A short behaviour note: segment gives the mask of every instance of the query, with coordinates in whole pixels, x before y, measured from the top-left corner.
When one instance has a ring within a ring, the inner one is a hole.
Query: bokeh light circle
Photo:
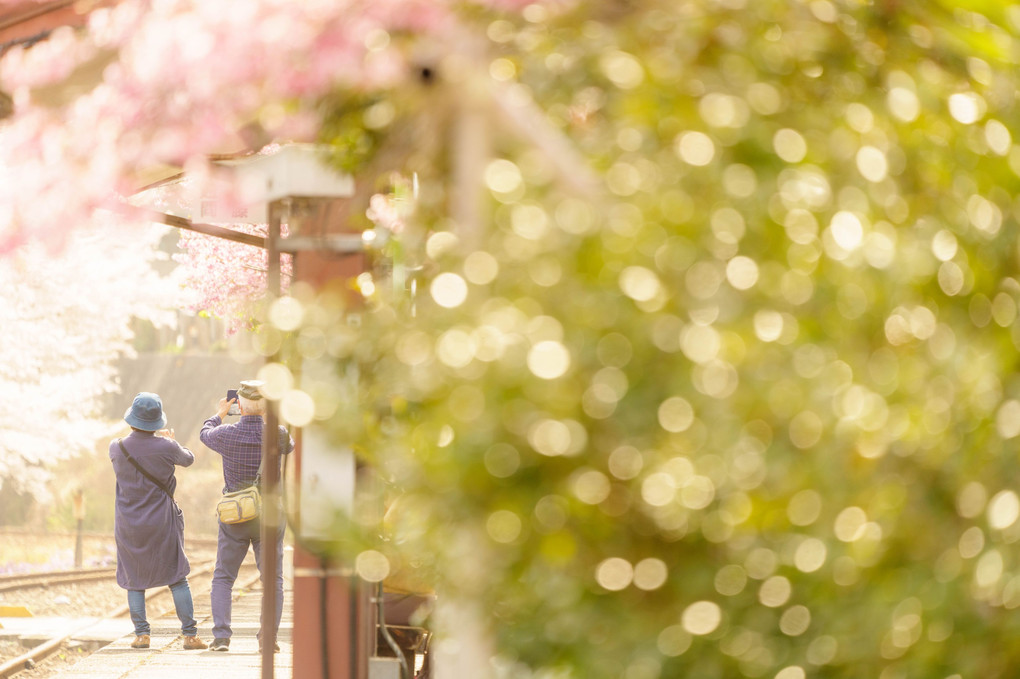
[[[520,169],[511,161],[504,159],[497,159],[490,162],[484,173],[484,180],[486,184],[493,192],[507,194],[515,192],[523,184],[523,178]]]
[[[521,534],[522,526],[522,522],[519,516],[514,512],[507,510],[497,510],[488,517],[486,524],[486,530],[489,535],[494,541],[505,544],[514,542]]]
[[[880,182],[885,179],[888,173],[888,161],[884,153],[878,148],[871,146],[864,146],[856,153],[856,162],[858,170],[863,177],[869,181],[875,183]]]
[[[811,488],[807,488],[798,491],[786,506],[786,516],[789,517],[789,522],[797,526],[809,526],[817,520],[822,508],[822,498],[818,491]]]
[[[668,568],[665,562],[657,558],[647,558],[640,561],[635,565],[634,572],[634,583],[637,588],[648,591],[657,589],[664,585],[668,577]]]
[[[703,132],[685,132],[677,138],[676,145],[677,155],[685,162],[693,166],[705,166],[712,162],[715,155],[715,146],[711,138]]]
[[[390,565],[389,561],[385,555],[375,550],[367,550],[358,554],[355,560],[355,571],[361,578],[369,582],[379,582],[386,578],[390,572]]]
[[[280,297],[271,303],[268,313],[269,321],[277,328],[283,331],[292,331],[297,329],[301,324],[304,317],[304,307],[300,301],[292,297]]]
[[[727,279],[733,287],[739,290],[747,290],[753,287],[757,281],[759,276],[759,268],[756,262],[751,258],[744,256],[736,256],[727,263],[726,270]]]
[[[782,335],[784,324],[783,315],[777,311],[769,310],[760,310],[755,312],[753,319],[753,323],[755,334],[762,342],[772,342],[778,340]]]
[[[1003,530],[1010,527],[1020,518],[1020,497],[1012,490],[1003,490],[993,496],[989,502],[987,510],[989,524],[992,528]]]
[[[658,420],[661,427],[667,431],[674,433],[686,431],[692,424],[694,420],[694,410],[687,400],[678,396],[674,396],[667,399],[661,403],[658,409]]]
[[[1004,439],[1010,439],[1020,436],[1020,401],[1011,399],[1004,402],[999,408],[996,414],[996,428],[1000,437]]]
[[[717,592],[726,596],[734,596],[740,593],[745,589],[748,579],[746,570],[741,566],[734,564],[728,564],[718,570],[714,579],[714,585]]]
[[[972,124],[980,120],[984,114],[985,104],[984,99],[974,92],[962,92],[953,94],[949,97],[948,104],[950,113],[954,119],[963,124]]]
[[[834,524],[834,532],[837,538],[844,542],[851,542],[857,539],[863,535],[865,525],[868,519],[864,510],[859,507],[852,506],[844,509],[838,514]]]
[[[630,562],[618,557],[611,557],[597,564],[595,578],[599,585],[610,591],[621,591],[630,585],[634,576],[634,569]]]
[[[315,414],[315,401],[309,394],[304,391],[296,389],[286,391],[280,403],[280,417],[287,423],[295,427],[303,427],[311,422]]]
[[[687,607],[683,612],[681,618],[681,623],[685,631],[693,635],[700,636],[710,634],[718,628],[722,620],[722,611],[718,604],[710,601],[698,601]]]
[[[625,295],[639,302],[651,300],[660,294],[661,284],[657,275],[652,271],[644,267],[632,266],[622,270],[619,279],[620,286]]]
[[[827,557],[827,548],[824,542],[814,537],[808,537],[802,541],[795,551],[794,560],[794,564],[799,571],[807,573],[816,571],[824,565]]]
[[[789,636],[799,636],[806,632],[810,625],[811,621],[811,614],[809,609],[802,605],[795,605],[785,611],[780,619],[780,630],[785,634]]]
[[[493,281],[499,273],[499,264],[497,259],[489,253],[484,251],[475,251],[466,257],[463,265],[465,277],[469,281],[477,285],[484,285]]]
[[[627,90],[637,87],[644,79],[644,69],[641,63],[635,56],[619,50],[615,50],[604,55],[599,62],[604,74],[619,88]]]
[[[663,630],[657,637],[656,644],[659,651],[666,657],[678,657],[687,651],[690,647],[692,643],[692,636],[680,625],[672,625]]]
[[[575,495],[580,501],[590,505],[596,505],[604,501],[610,494],[612,487],[608,477],[600,471],[588,469],[573,477],[572,489]]]
[[[493,476],[499,478],[506,478],[511,476],[516,472],[520,465],[520,455],[516,448],[507,443],[495,443],[486,452],[484,456],[484,463],[487,471]]]
[[[262,380],[264,384],[261,389],[263,395],[271,400],[279,400],[294,386],[294,377],[290,370],[285,365],[278,363],[268,363],[260,368],[256,376],[258,380]]]
[[[889,109],[893,116],[905,122],[912,122],[918,117],[921,107],[920,100],[914,91],[905,87],[894,87],[889,90],[887,97],[887,102]]]
[[[468,289],[466,281],[460,275],[450,272],[446,272],[438,275],[432,282],[430,286],[430,293],[436,303],[445,308],[454,308],[460,306],[467,299]]]
[[[530,371],[537,377],[548,380],[555,379],[565,374],[569,368],[571,363],[569,351],[562,343],[550,340],[537,343],[529,351],[527,357],[527,365]]]
[[[784,605],[789,599],[792,593],[792,585],[789,579],[783,576],[776,575],[765,580],[759,590],[758,597],[760,602],[767,607],[774,608]]]
[[[565,455],[570,451],[572,441],[570,428],[563,421],[551,419],[542,419],[532,424],[528,431],[528,440],[534,450],[545,456],[553,457]]]
[[[804,159],[807,153],[807,143],[803,136],[798,131],[791,129],[785,128],[777,131],[773,137],[773,146],[776,153],[781,159],[789,163],[797,163]]]

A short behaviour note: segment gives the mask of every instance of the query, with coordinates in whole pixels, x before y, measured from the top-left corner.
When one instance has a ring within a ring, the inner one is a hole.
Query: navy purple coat
[[[140,590],[174,584],[185,578],[190,571],[190,565],[184,551],[184,514],[168,495],[142,474],[130,463],[115,439],[110,446],[110,455],[116,475],[115,536],[117,551],[117,582],[123,589]],[[195,461],[193,453],[173,440],[157,436],[149,432],[133,431],[122,441],[133,459],[151,475],[163,482],[172,493],[176,489],[175,466],[188,467]]]

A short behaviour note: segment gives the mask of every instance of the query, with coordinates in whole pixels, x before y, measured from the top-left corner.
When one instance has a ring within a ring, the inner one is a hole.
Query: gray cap
[[[255,401],[264,398],[261,390],[265,383],[260,380],[247,380],[245,381],[241,381],[237,396],[251,401]]]

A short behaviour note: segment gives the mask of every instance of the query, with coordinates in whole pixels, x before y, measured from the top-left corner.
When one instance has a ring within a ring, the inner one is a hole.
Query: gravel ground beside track
[[[47,679],[57,676],[69,667],[88,655],[88,651],[80,647],[69,648],[65,645],[58,651],[52,654],[36,667],[19,672],[14,679]],[[17,643],[0,640],[0,662],[5,662],[11,658],[17,657],[29,650]]]
[[[11,606],[25,606],[34,617],[54,616],[79,617],[102,616],[127,602],[126,592],[118,586],[114,579],[81,583],[52,585],[44,588],[38,587],[0,592],[0,605]]]
[[[39,587],[0,593],[0,605],[24,606],[36,617],[100,617],[126,604],[126,592],[118,586],[114,580],[63,585],[56,585],[44,588]],[[88,654],[88,650],[72,643],[70,647],[66,645],[34,668],[17,674],[17,679],[42,679],[53,676]],[[0,639],[0,665],[31,650],[21,645],[18,641]],[[130,632],[130,623],[125,617],[125,631]]]

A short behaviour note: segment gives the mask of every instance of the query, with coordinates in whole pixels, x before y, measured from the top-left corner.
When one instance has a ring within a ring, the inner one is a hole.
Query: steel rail
[[[0,536],[22,536],[47,538],[60,537],[75,537],[79,534],[73,530],[45,532],[41,534],[37,531],[25,528],[5,526],[0,528]],[[187,545],[204,544],[217,545],[218,536],[213,535],[189,536],[185,538]],[[110,532],[82,531],[82,538],[106,540],[113,543],[115,539],[114,533]]]
[[[4,574],[0,575],[0,592],[37,587],[45,587],[53,585],[71,584],[115,577],[116,573],[116,567],[95,567],[97,568],[74,569],[53,571]]]
[[[116,576],[116,568],[103,568],[75,571],[62,571],[38,573],[27,573],[12,575],[7,575],[0,577],[0,592],[56,585],[71,584],[112,578]]]
[[[59,577],[77,574],[82,575],[97,572],[114,570],[113,567],[95,567],[91,568],[79,568],[48,571],[32,571],[0,574],[0,584],[17,581],[17,580],[48,576],[53,577]]]

